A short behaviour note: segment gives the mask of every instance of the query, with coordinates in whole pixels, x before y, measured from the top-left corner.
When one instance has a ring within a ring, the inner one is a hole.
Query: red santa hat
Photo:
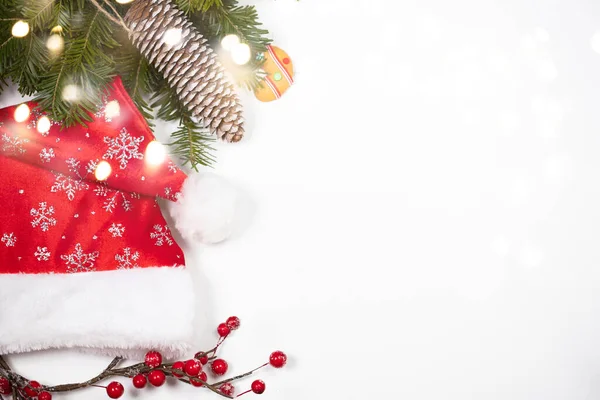
[[[52,348],[86,348],[114,355],[139,355],[150,349],[156,349],[173,358],[190,349],[195,311],[194,288],[182,252],[161,212],[156,200],[157,196],[169,200],[176,227],[184,239],[215,243],[226,238],[233,215],[234,191],[213,175],[195,175],[187,177],[167,156],[117,77],[108,92],[102,108],[85,127],[77,126],[65,129],[36,110],[34,103],[0,109],[0,355]]]

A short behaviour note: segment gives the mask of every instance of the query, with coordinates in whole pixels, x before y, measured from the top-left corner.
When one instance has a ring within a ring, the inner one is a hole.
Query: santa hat
[[[103,106],[87,125],[64,128],[38,111],[34,103],[0,109],[0,355],[52,348],[86,348],[114,355],[136,356],[154,348],[173,358],[187,351],[192,340],[195,309],[194,290],[189,272],[185,266],[184,256],[160,210],[156,200],[157,195],[170,201],[175,224],[184,239],[217,242],[226,238],[233,213],[234,192],[213,175],[193,175],[188,178],[165,154],[142,116],[117,77],[106,95]]]

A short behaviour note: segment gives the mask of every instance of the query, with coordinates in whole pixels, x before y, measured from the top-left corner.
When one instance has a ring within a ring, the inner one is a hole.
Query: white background
[[[592,37],[600,28],[600,3],[594,0],[417,0],[412,1],[354,0],[257,0],[260,15],[278,45],[289,52],[296,66],[296,85],[279,101],[262,104],[249,94],[243,96],[250,135],[239,145],[219,145],[217,172],[235,182],[243,192],[242,232],[226,244],[186,253],[200,276],[199,285],[210,323],[198,337],[205,346],[213,343],[215,325],[234,313],[244,324],[226,343],[223,355],[237,373],[261,364],[272,350],[283,349],[289,354],[289,369],[261,374],[268,387],[263,399],[307,400],[358,400],[382,398],[421,400],[579,400],[600,398],[600,191],[598,182],[600,170],[600,55],[593,50]],[[47,384],[83,380],[102,369],[108,359],[61,351],[10,358],[19,371]],[[217,397],[180,384],[135,396],[128,382],[127,396],[143,399]],[[87,399],[106,399],[102,389],[89,390]],[[3,105],[18,101],[4,94]],[[177,293],[165,293],[166,302]]]

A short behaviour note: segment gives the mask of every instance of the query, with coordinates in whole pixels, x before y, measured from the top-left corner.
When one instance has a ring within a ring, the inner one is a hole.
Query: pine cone
[[[196,118],[201,119],[205,125],[220,138],[233,142],[240,141],[244,134],[242,108],[232,83],[226,78],[225,72],[212,49],[207,45],[207,41],[193,26],[185,14],[176,7],[171,0],[136,0],[125,16],[125,21],[130,30],[130,37],[133,43],[157,70],[162,73],[171,87],[175,89],[180,99]],[[181,40],[175,44],[165,41],[167,31],[177,34],[181,32]]]

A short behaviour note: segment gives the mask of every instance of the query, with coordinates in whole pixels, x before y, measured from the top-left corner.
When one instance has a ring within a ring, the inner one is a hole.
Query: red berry
[[[217,329],[218,334],[222,337],[226,337],[230,332],[230,328],[224,323],[220,323]]]
[[[262,394],[265,390],[266,386],[264,382],[265,381],[259,380],[254,380],[251,385],[251,389],[254,393],[258,394]]]
[[[140,374],[135,376],[134,376],[132,380],[134,388],[141,389],[145,387],[147,383],[147,379],[144,375]]]
[[[52,398],[52,394],[46,391],[42,391],[38,396],[38,400],[51,400]]]
[[[276,368],[281,368],[286,364],[287,360],[287,356],[281,351],[274,351],[270,356],[270,357],[269,361],[272,366]]]
[[[233,385],[229,383],[225,383],[219,387],[219,391],[224,394],[228,396],[232,396],[234,392],[235,389]]]
[[[109,383],[107,387],[106,388],[107,393],[110,398],[115,399],[119,398],[123,395],[124,391],[124,388],[122,384],[118,382],[114,381],[110,383]]]
[[[185,364],[181,361],[176,361],[172,366],[172,372],[173,376],[178,377],[182,377],[183,375],[183,371]]]
[[[166,377],[164,372],[159,370],[152,370],[148,375],[148,381],[154,386],[158,387],[164,384]]]
[[[226,361],[222,359],[215,359],[211,365],[212,372],[216,375],[223,375],[227,372],[228,366],[228,365]]]
[[[12,390],[11,385],[7,378],[3,377],[0,377],[0,394],[4,395],[8,395],[10,394]]]
[[[205,372],[203,371],[202,371],[197,378],[190,378],[190,381],[193,386],[200,387],[204,385],[204,381],[205,383],[207,380],[207,376]]]
[[[162,356],[159,352],[155,351],[150,351],[146,354],[145,359],[145,363],[148,367],[153,368],[155,368],[159,366],[162,362]]]
[[[186,361],[184,365],[184,372],[189,376],[198,376],[202,368],[202,367],[201,363],[197,360],[193,359]]]
[[[207,364],[209,359],[208,360],[208,356],[204,356],[199,359],[202,365],[206,365]]]
[[[229,328],[231,330],[236,330],[239,328],[240,324],[240,320],[239,318],[235,316],[231,316],[226,320],[226,324]]]
[[[28,385],[24,388],[24,391],[28,397],[35,397],[38,395],[39,389],[41,386],[40,382],[34,381],[30,381]]]
[[[189,380],[192,385],[196,387],[200,387],[203,386],[203,383],[199,380],[196,378],[190,378]]]

